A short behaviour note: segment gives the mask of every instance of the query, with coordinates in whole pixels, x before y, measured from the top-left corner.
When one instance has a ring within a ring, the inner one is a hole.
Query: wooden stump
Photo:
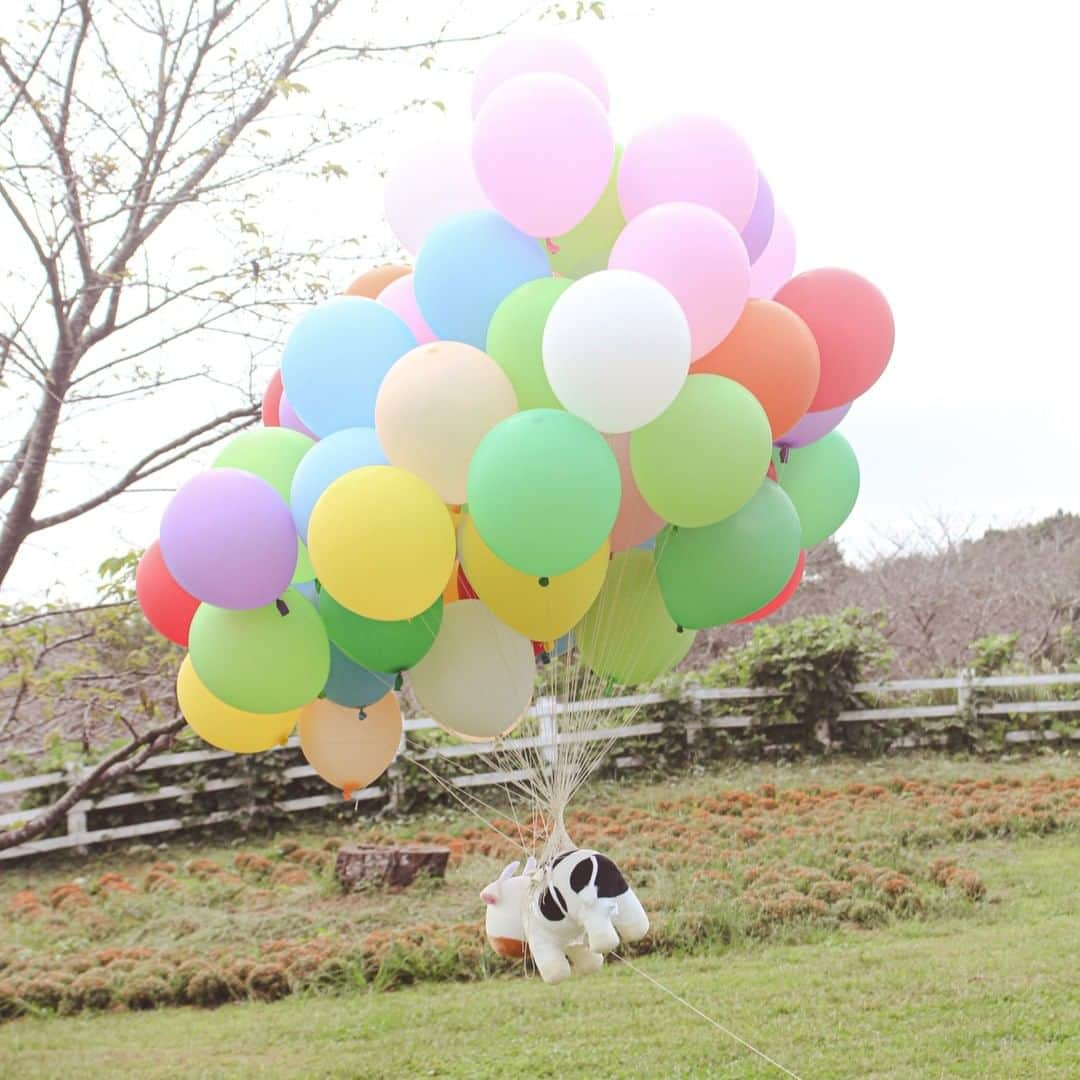
[[[346,890],[355,889],[362,881],[397,887],[409,886],[420,872],[435,877],[444,877],[450,851],[447,847],[418,844],[407,844],[399,846],[361,845],[344,846],[338,850],[335,868],[336,875]]]

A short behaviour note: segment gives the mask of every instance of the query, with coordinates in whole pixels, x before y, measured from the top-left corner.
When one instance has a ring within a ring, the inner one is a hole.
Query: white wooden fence
[[[975,677],[963,671],[955,677],[857,684],[854,691],[866,697],[933,691],[955,691],[956,701],[943,704],[865,708],[844,711],[818,725],[817,738],[827,746],[832,724],[869,724],[897,721],[945,721],[1020,715],[1080,714],[1080,700],[972,701],[973,692],[1079,686],[1080,674]],[[81,848],[101,842],[146,837],[223,822],[237,816],[235,809],[168,817],[112,828],[89,828],[90,813],[147,803],[197,798],[201,795],[245,787],[248,777],[226,777],[193,784],[165,783],[151,791],[116,794],[81,801],[68,809],[64,835],[33,840],[0,852],[0,861],[68,848]],[[560,742],[623,740],[661,734],[666,723],[647,719],[647,708],[674,700],[662,694],[654,693],[575,703],[546,702],[530,711],[541,719],[541,734],[502,741],[506,749],[542,748]],[[780,695],[766,689],[689,687],[675,699],[686,705],[691,716],[679,725],[692,736],[703,729],[744,730],[762,722],[749,713],[706,715],[703,705],[710,702],[746,702]],[[581,711],[606,712],[642,709],[646,714],[636,722],[619,726],[557,734],[552,716]],[[189,765],[234,757],[229,751],[209,750],[154,755],[139,768],[140,773],[182,774]],[[74,782],[79,776],[77,767],[0,782],[0,798]],[[1006,744],[1080,744],[1079,728],[1067,732],[1029,729],[1005,732]],[[414,760],[481,757],[495,750],[494,742],[441,745],[410,755]],[[340,793],[329,793],[277,801],[278,811],[297,812],[341,803]],[[521,778],[522,774],[486,771],[453,777],[450,782],[460,788],[486,786]],[[920,731],[892,741],[894,749],[940,745],[945,736]],[[45,807],[0,814],[0,829],[15,828],[45,812]],[[353,795],[356,801],[382,800],[388,793],[384,787],[372,786]],[[437,728],[433,719],[415,718],[404,721],[407,733]],[[302,763],[284,770],[286,780],[315,776],[312,767]],[[624,767],[634,767],[636,759],[626,756],[615,760]],[[285,746],[267,753],[298,746],[295,735]]]

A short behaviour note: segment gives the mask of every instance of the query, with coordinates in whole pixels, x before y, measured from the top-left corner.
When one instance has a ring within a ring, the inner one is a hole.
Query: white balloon
[[[604,433],[614,434],[634,430],[654,420],[672,403],[686,380],[691,362],[691,337],[688,322],[678,301],[657,281],[639,272],[627,270],[603,270],[578,280],[554,303],[545,326],[542,345],[544,367],[553,392],[567,410],[579,416]]]
[[[483,740],[507,733],[519,722],[530,705],[535,677],[535,659],[531,642],[501,622],[480,600],[459,600],[445,607],[440,629],[432,649],[408,672],[412,689],[420,703],[441,726],[462,739]]]
[[[442,139],[428,142],[416,148],[390,171],[385,188],[384,209],[391,228],[404,247],[412,253],[419,251],[429,231],[442,220],[456,213],[481,209],[490,209],[491,205],[477,179],[472,158],[471,143],[464,141]]]

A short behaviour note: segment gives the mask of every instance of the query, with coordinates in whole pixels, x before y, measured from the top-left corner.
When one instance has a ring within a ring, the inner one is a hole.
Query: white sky
[[[598,55],[608,75],[616,135],[621,139],[663,114],[691,109],[716,111],[748,138],[780,204],[793,220],[799,244],[798,269],[837,264],[862,273],[883,289],[895,310],[898,343],[890,369],[841,426],[859,454],[864,479],[860,502],[839,537],[850,554],[865,551],[879,529],[894,531],[915,516],[940,511],[986,524],[1008,524],[1065,509],[1079,510],[1077,407],[1080,402],[1080,273],[1080,155],[1076,133],[1080,83],[1069,4],[1048,0],[1017,5],[963,0],[886,4],[869,0],[783,0],[729,4],[676,0],[655,4],[608,0],[609,18],[565,27]],[[312,83],[311,107],[362,109],[372,102],[421,93],[446,100],[448,114],[430,109],[337,156],[350,168],[350,181],[288,198],[289,228],[315,236],[344,228],[389,244],[376,172],[419,139],[468,122],[469,73],[488,46],[465,46],[441,54],[450,71],[420,72],[416,57]],[[38,536],[20,557],[5,593],[36,598],[55,579],[70,598],[90,596],[92,568],[110,553],[152,541],[166,494],[122,496],[79,522]],[[141,408],[138,420],[117,431],[107,416],[93,434],[108,445],[94,470],[74,468],[57,482],[59,506],[154,441],[155,426],[182,402],[173,397]],[[492,26],[506,4],[465,0],[457,29]],[[427,27],[447,3],[408,3],[412,28]],[[167,476],[171,487],[210,462],[212,451]],[[352,8],[347,17],[366,18],[367,3]],[[381,15],[392,30],[398,15]]]

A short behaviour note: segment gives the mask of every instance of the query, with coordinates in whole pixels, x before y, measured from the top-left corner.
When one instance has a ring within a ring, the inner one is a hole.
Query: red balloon
[[[545,645],[541,642],[533,640],[532,642],[534,657],[539,657],[545,650]]]
[[[739,623],[749,623],[757,621],[775,612],[790,600],[800,584],[804,574],[806,559],[806,551],[802,550],[800,554],[795,568],[788,582],[774,598],[756,612],[735,621]]]
[[[135,584],[137,600],[148,622],[160,634],[176,644],[187,647],[190,625],[200,602],[180,587],[169,572],[162,557],[159,541],[155,541],[144,553],[137,567]]]
[[[262,422],[264,426],[280,426],[279,406],[283,390],[283,385],[281,372],[279,368],[274,373],[264,392],[262,400]]]
[[[842,269],[819,269],[800,274],[783,286],[775,297],[775,301],[794,311],[809,327],[818,345],[820,360],[820,379],[808,411],[816,412],[838,407],[863,394],[882,374],[891,356],[895,333],[893,317],[886,298],[873,284],[856,274]]]
[[[459,565],[458,570],[458,587],[459,599],[464,600],[479,599],[478,595],[473,588],[466,575],[463,567]]]

